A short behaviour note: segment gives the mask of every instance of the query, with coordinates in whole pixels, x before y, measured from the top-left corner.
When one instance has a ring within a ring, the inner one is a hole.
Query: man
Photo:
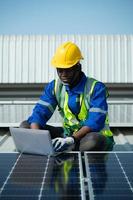
[[[108,119],[108,109],[106,99],[108,94],[106,88],[104,84],[92,78],[86,76],[82,71],[80,60],[83,59],[81,52],[77,45],[71,42],[67,42],[59,46],[52,60],[52,65],[56,68],[59,79],[51,81],[47,86],[45,90],[40,99],[34,108],[32,114],[27,121],[22,123],[20,127],[30,128],[35,129],[46,129],[50,131],[51,137],[55,139],[53,139],[53,145],[56,151],[63,151],[71,147],[75,150],[85,151],[94,150],[111,150],[114,142],[112,132],[110,131]],[[57,105],[63,120],[63,128],[53,127],[46,125],[47,121],[50,119],[55,109]]]

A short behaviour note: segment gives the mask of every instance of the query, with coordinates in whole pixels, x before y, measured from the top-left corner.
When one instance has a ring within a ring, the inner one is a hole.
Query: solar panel
[[[133,152],[119,152],[103,153],[99,152],[99,153],[94,152],[92,153],[86,152],[85,155],[85,162],[87,178],[89,199],[94,200],[119,200],[117,199],[124,200],[132,200],[133,198]]]
[[[70,200],[68,199],[79,200],[84,199],[83,195],[83,191],[82,177],[81,163],[80,161],[81,157],[79,153],[66,153],[65,155],[61,155],[57,157],[40,156],[36,155],[17,154],[8,154],[0,153],[0,169],[1,173],[0,184],[1,185],[0,192],[0,200],[8,199],[13,200],[31,200],[29,199],[36,200],[46,200],[61,199],[66,200],[64,199]]]
[[[76,152],[63,154],[57,157],[47,156],[32,155],[15,153],[0,153],[0,200],[54,200],[67,200],[110,200],[129,200],[133,199],[133,152],[86,152],[83,154]]]

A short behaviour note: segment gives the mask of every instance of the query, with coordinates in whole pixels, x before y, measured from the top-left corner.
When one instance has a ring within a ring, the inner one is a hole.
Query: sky
[[[6,35],[15,34],[70,34],[133,34],[133,0],[0,0],[0,34],[8,34]]]

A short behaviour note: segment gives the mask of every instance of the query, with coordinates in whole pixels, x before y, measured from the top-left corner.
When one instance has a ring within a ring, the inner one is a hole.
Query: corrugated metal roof
[[[48,35],[34,35],[14,36],[0,35],[0,83],[40,83],[44,82],[46,83],[50,81],[56,77],[56,70],[49,66],[51,65],[50,62],[54,54],[57,47],[62,43],[68,41],[72,41],[76,43],[81,49],[82,53],[84,57],[83,64],[83,69],[86,73],[86,74],[99,80],[104,82],[129,83],[133,83],[133,44],[133,35]]]

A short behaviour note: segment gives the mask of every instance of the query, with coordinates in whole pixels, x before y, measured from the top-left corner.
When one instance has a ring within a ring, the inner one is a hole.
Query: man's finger
[[[68,145],[65,145],[61,146],[61,144],[58,148],[57,147],[55,151],[58,152],[63,151],[67,149]]]
[[[58,141],[58,139],[53,139],[52,141],[52,145],[55,146]]]
[[[54,146],[54,148],[56,151],[59,147],[60,149],[61,144],[60,140],[59,142],[58,140]]]

